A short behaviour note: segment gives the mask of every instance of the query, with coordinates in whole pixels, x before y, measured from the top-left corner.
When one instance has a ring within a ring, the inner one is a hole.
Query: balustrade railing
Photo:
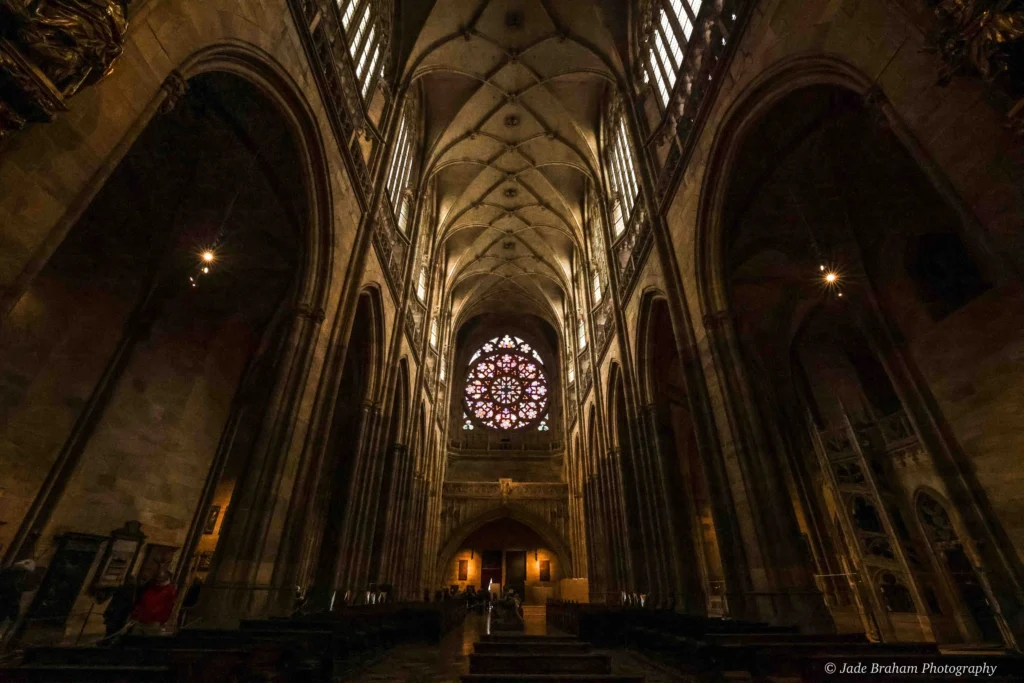
[[[472,455],[492,453],[496,454],[514,452],[527,454],[532,453],[547,455],[553,453],[560,453],[563,449],[563,442],[558,440],[543,442],[525,439],[515,442],[510,441],[506,442],[501,439],[488,433],[485,438],[468,437],[464,438],[454,437],[449,440],[449,450],[456,455]]]

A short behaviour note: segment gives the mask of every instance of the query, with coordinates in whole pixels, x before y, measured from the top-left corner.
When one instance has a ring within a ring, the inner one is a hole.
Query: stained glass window
[[[548,384],[539,356],[535,349],[518,337],[506,335],[489,340],[472,357],[465,387],[465,421],[462,429],[472,429],[472,418],[486,426],[502,430],[521,429],[535,424],[541,416],[545,416],[541,423],[547,429]]]

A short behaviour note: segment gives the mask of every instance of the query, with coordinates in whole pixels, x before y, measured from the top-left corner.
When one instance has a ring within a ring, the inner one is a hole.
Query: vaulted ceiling
[[[533,313],[560,326],[574,248],[582,243],[586,186],[599,178],[598,137],[601,103],[623,74],[620,52],[625,39],[626,3],[604,0],[438,0],[424,23],[406,61],[406,70],[419,85],[424,107],[424,180],[436,179],[440,211],[435,238],[443,256],[453,320],[464,320],[480,312],[498,311]]]

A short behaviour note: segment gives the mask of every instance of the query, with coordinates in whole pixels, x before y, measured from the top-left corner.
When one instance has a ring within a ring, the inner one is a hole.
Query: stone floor
[[[489,617],[474,614],[467,617],[463,625],[447,635],[440,644],[412,643],[399,646],[387,652],[382,660],[351,679],[351,683],[387,682],[392,683],[458,683],[462,674],[468,673],[469,665],[468,655],[473,651],[473,644],[488,631]],[[626,650],[610,651],[614,673],[644,675],[649,683],[671,683],[688,679],[672,675],[636,653]],[[556,629],[550,628],[546,624],[544,606],[524,606],[525,630],[526,635],[565,635]]]

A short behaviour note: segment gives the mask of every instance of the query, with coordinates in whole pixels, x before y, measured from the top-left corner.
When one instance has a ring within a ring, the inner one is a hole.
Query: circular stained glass
[[[485,344],[472,357],[465,387],[466,414],[484,425],[501,430],[513,430],[531,426],[547,413],[548,387],[541,357],[531,346],[518,337],[506,335],[491,340]]]

